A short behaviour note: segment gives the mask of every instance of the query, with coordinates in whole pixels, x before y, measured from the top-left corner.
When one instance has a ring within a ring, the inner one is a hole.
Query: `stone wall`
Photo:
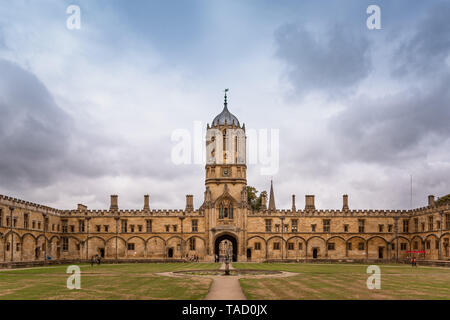
[[[216,213],[205,214],[205,210],[118,210],[89,210],[80,204],[77,210],[60,210],[0,195],[0,263],[45,261],[46,256],[52,261],[87,260],[98,254],[108,260],[136,260],[187,259],[196,256],[203,261],[214,261],[213,241],[210,235],[211,218]],[[410,254],[405,251],[424,250],[426,254],[416,254],[417,258],[429,261],[438,260],[450,260],[449,249],[450,230],[445,218],[450,212],[449,204],[437,207],[433,205],[413,210],[283,210],[252,212],[247,207],[238,207],[236,220],[240,224],[232,228],[239,234],[239,260],[249,261],[322,259],[329,260],[381,260],[406,259]],[[271,231],[266,230],[266,220],[271,220]],[[147,221],[151,221],[151,230],[147,230]],[[402,228],[407,220],[408,230]],[[364,220],[364,231],[359,230]],[[126,221],[126,232],[121,228]],[[296,220],[298,228],[292,228]]]

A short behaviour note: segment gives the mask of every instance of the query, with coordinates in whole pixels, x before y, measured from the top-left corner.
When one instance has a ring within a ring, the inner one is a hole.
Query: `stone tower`
[[[205,186],[211,193],[211,200],[214,201],[223,194],[226,190],[235,200],[240,201],[241,197],[241,193],[246,186],[246,146],[245,125],[241,126],[238,119],[228,109],[227,95],[225,91],[224,104],[222,112],[216,116],[212,122],[211,126],[208,124],[206,136],[206,165],[205,169],[206,173]]]
[[[223,111],[213,119],[211,125],[207,125],[206,141],[205,192],[205,200],[202,207],[205,211],[206,221],[206,226],[208,230],[208,251],[213,255],[219,252],[219,244],[226,239],[232,243],[233,253],[233,260],[244,256],[245,244],[244,222],[247,214],[247,197],[246,188],[247,184],[246,175],[246,146],[245,125],[241,126],[238,119],[228,110],[227,89],[225,91]]]

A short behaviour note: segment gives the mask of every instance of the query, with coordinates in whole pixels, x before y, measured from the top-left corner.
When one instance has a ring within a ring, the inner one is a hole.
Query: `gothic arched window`
[[[234,213],[233,207],[231,202],[228,200],[223,200],[220,204],[218,209],[219,215],[219,219],[233,219]]]

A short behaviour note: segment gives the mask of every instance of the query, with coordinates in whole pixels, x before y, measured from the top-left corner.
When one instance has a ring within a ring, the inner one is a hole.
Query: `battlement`
[[[171,209],[167,210],[163,209],[143,210],[123,209],[125,210],[66,210],[62,212],[63,215],[68,216],[86,216],[90,217],[107,216],[111,216],[130,217],[134,216],[138,217],[143,216],[173,216],[177,217],[186,216],[203,216],[203,212],[199,210],[188,212],[184,210],[180,209]]]
[[[411,209],[412,215],[416,216],[421,215],[434,213],[442,211],[446,211],[450,210],[450,204],[446,203],[446,204],[437,205],[434,203],[433,205],[429,205],[424,207],[412,209],[412,211]]]
[[[26,210],[32,210],[40,212],[44,214],[48,214],[59,215],[63,212],[62,211],[48,206],[42,205],[16,198],[3,195],[0,195],[0,204],[8,206],[19,207]]]
[[[309,210],[298,210],[294,211],[290,210],[279,209],[275,210],[269,210],[265,209],[267,210],[254,211],[249,215],[253,215],[282,216],[286,215],[303,216],[320,216],[324,217],[341,216],[407,216],[412,214],[412,210],[360,210],[362,209],[354,210],[339,210],[331,209]]]

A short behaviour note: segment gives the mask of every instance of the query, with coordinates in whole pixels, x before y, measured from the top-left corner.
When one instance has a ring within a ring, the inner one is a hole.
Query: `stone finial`
[[[343,211],[348,210],[349,210],[348,199],[348,195],[344,194],[346,195],[343,195],[343,209],[342,209]]]
[[[111,195],[110,210],[116,210],[120,209],[118,207],[118,195]]]
[[[295,212],[296,211],[295,196],[293,193],[292,198],[292,211]]]

